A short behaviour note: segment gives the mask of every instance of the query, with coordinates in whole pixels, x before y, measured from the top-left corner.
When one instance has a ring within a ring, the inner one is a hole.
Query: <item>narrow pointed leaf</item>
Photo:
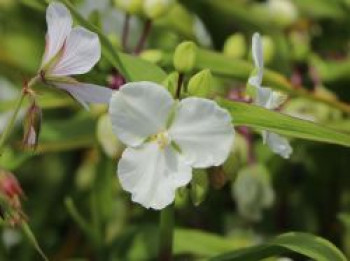
[[[254,261],[263,259],[269,257],[282,255],[291,252],[295,252],[317,261],[347,261],[346,257],[330,242],[322,238],[312,235],[304,233],[287,233],[277,237],[268,243],[253,247],[243,249],[220,255],[209,260],[212,261]]]
[[[257,106],[238,102],[234,102],[222,99],[217,99],[218,103],[223,107],[229,110],[233,118],[234,123],[236,127],[241,125],[255,128],[259,130],[269,130],[284,135],[292,137],[335,144],[350,147],[350,135],[319,124],[303,120],[273,111],[268,110]]]
[[[29,241],[36,250],[39,253],[43,260],[47,261],[49,260],[44,253],[40,247],[40,246],[34,234],[29,226],[26,222],[24,222],[21,227],[23,232]]]

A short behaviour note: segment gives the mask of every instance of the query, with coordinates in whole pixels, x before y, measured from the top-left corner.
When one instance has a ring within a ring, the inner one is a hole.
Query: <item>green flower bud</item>
[[[206,98],[211,94],[213,86],[213,78],[211,73],[209,69],[205,69],[207,70],[203,70],[192,77],[189,82],[188,87],[188,93],[193,96],[196,96]]]
[[[179,74],[178,72],[173,72],[169,74],[167,78],[163,81],[162,85],[166,87],[169,92],[174,96],[176,92],[178,82]]]
[[[196,57],[197,47],[193,42],[184,42],[178,45],[175,51],[173,60],[174,66],[177,71],[181,73],[187,73],[191,71],[194,67],[196,61]]]
[[[297,32],[293,31],[289,36],[289,39],[291,44],[293,57],[296,61],[305,61],[310,53],[311,48],[310,47],[310,38],[308,34],[304,33]]]
[[[263,50],[264,62],[267,64],[271,63],[275,55],[275,45],[272,39],[268,36],[263,36],[262,38]]]
[[[169,11],[172,4],[173,4],[174,0],[144,0],[144,11],[146,15],[147,16],[151,19],[156,19],[164,15]]]
[[[102,148],[107,155],[112,158],[116,158],[120,156],[124,148],[124,147],[120,141],[119,141],[115,135],[112,130],[112,126],[109,115],[108,114],[104,114],[99,118],[97,126],[97,138]]]
[[[147,50],[143,51],[140,55],[141,58],[150,62],[156,64],[162,61],[163,57],[163,52],[160,50],[152,49],[154,50]]]
[[[291,0],[269,0],[267,4],[267,6],[272,17],[272,20],[277,24],[283,27],[284,27],[288,26],[292,24],[296,21],[298,17],[298,13],[297,9]]]
[[[223,52],[225,56],[235,59],[240,59],[244,57],[247,51],[247,45],[246,40],[243,34],[239,33],[238,33],[231,35],[225,42]]]
[[[209,187],[209,183],[207,174],[205,170],[195,170],[194,169],[193,176],[191,183],[191,198],[194,205],[197,206],[201,204],[204,200],[207,194]]]
[[[114,0],[116,6],[128,13],[131,14],[137,14],[141,12],[142,10],[144,0]]]

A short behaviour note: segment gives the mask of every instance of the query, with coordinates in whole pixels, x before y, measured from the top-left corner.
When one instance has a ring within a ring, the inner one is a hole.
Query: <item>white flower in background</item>
[[[176,189],[189,183],[192,177],[192,168],[204,168],[221,165],[229,155],[234,137],[234,131],[229,113],[210,100],[199,98],[187,98],[180,101],[175,101],[167,90],[162,86],[149,82],[138,82],[127,84],[121,87],[120,91],[114,93],[111,99],[109,111],[114,132],[127,147],[123,154],[118,166],[118,174],[122,187],[132,194],[132,201],[142,204],[145,208],[161,209],[173,202]]]
[[[254,88],[254,103],[267,109],[272,110],[277,108],[286,100],[286,96],[277,92],[273,91],[269,88],[263,87],[262,84],[264,66],[263,55],[263,49],[261,39],[259,34],[255,33],[253,36],[252,45],[252,53],[254,62],[256,67],[254,75],[249,78],[248,82],[250,86]],[[293,150],[289,143],[287,139],[277,134],[273,133],[269,131],[263,131],[262,133],[264,144],[267,144],[274,153],[278,154],[284,158],[289,158]]]
[[[6,79],[1,77],[0,80],[0,102],[12,101],[16,100],[19,95],[19,91],[14,87],[13,88],[13,84]],[[3,132],[7,125],[10,119],[13,115],[14,111],[13,109],[5,111],[0,111],[0,134]],[[16,119],[16,123],[20,121],[23,117],[24,113],[24,110],[20,110],[19,116],[17,120]]]
[[[120,37],[122,34],[124,25],[125,17],[125,12],[119,9],[115,8],[111,8],[110,1],[106,0],[84,0],[79,7],[79,11],[86,19],[94,12],[98,13],[101,21],[101,25],[103,33],[110,36],[117,36],[117,38],[121,43]],[[142,31],[142,24],[140,20],[137,16],[134,15],[129,17],[129,28],[130,32],[128,36],[128,44],[132,50],[136,46],[139,40],[139,36]]]
[[[51,3],[47,9],[46,16],[48,31],[46,39],[46,47],[41,66],[40,73],[44,81],[66,91],[85,107],[87,108],[87,103],[108,103],[112,92],[111,90],[97,85],[79,82],[68,76],[87,73],[99,61],[101,54],[101,49],[99,40],[96,34],[79,26],[72,28],[72,19],[68,10],[63,4],[57,3]]]
[[[193,29],[196,38],[200,44],[206,47],[210,47],[214,44],[212,44],[212,39],[210,34],[202,20],[197,16],[194,16]]]

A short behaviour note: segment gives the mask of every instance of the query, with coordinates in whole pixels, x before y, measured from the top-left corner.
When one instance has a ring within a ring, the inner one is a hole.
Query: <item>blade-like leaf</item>
[[[29,225],[25,222],[24,222],[21,227],[24,234],[28,240],[36,250],[42,258],[42,259],[46,261],[50,260],[46,257],[45,253],[42,250],[36,238]]]
[[[281,255],[290,252],[295,252],[317,261],[347,261],[346,257],[330,242],[322,238],[313,235],[302,233],[287,233],[277,237],[268,243],[253,247],[243,249],[220,255],[209,260],[212,261],[254,261],[263,259],[268,257]]]
[[[218,103],[223,107],[229,110],[232,116],[235,126],[239,126],[242,125],[252,127],[261,130],[267,130],[292,137],[305,139],[314,141],[318,141],[347,146],[350,146],[350,135],[310,121],[303,120],[273,111],[268,110],[257,106],[238,102],[234,102],[222,99],[217,99]]]

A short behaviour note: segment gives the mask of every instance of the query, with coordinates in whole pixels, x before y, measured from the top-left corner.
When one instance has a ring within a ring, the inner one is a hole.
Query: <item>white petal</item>
[[[255,65],[258,69],[262,69],[264,67],[263,58],[263,48],[261,38],[259,33],[255,33],[253,36],[252,41],[252,54]]]
[[[136,82],[123,85],[118,92],[114,93],[111,100],[109,114],[110,112],[114,132],[125,145],[132,146],[138,146],[148,137],[166,129],[166,123],[171,109],[174,103],[174,101],[169,92],[163,87],[157,84],[149,82]]]
[[[264,143],[266,143],[274,153],[275,153],[286,159],[288,159],[292,153],[294,151],[293,150],[289,143],[287,139],[277,134],[267,131],[263,131],[263,137]]]
[[[108,104],[111,98],[113,92],[111,89],[101,86],[92,84],[84,83],[77,82],[76,84],[58,83],[54,83],[57,88],[62,89],[68,92],[79,102],[87,109],[88,109],[88,103]]]
[[[68,37],[65,44],[64,49],[62,56],[59,61],[49,73],[50,75],[57,76],[73,75],[78,74],[83,74],[91,70],[92,67],[97,63],[101,56],[101,48],[99,40],[98,35],[84,28],[80,27],[75,27],[71,32]]]
[[[149,142],[137,148],[126,148],[118,165],[118,175],[123,189],[131,193],[133,201],[138,203],[147,208],[162,209],[174,201],[176,188],[186,185],[190,182],[192,175],[192,170],[190,166],[185,164],[180,154],[168,145],[164,150],[160,150],[157,142]]]
[[[263,76],[263,70],[257,70],[256,74],[253,74],[255,75],[249,77],[248,82],[250,85],[258,88],[261,87]]]
[[[272,91],[272,89],[265,87],[257,87],[253,85],[253,87],[256,91],[256,95],[254,99],[255,103],[256,104],[265,108],[271,110],[277,109],[282,103],[286,101],[287,97],[286,95],[278,92]]]
[[[254,100],[256,104],[265,108],[269,109],[269,107],[272,97],[273,93],[271,89],[270,88],[260,87],[255,87],[256,89],[256,96]]]
[[[48,31],[46,39],[46,48],[42,63],[42,67],[57,54],[63,46],[66,39],[71,31],[72,25],[72,19],[70,14],[68,10],[64,5],[60,3],[54,2],[49,5],[46,12],[46,19],[47,23]]]
[[[234,139],[234,129],[231,122],[231,116],[227,111],[221,108],[214,102],[210,100],[198,98],[188,98],[183,100],[179,103],[179,107],[169,131],[171,138],[180,148],[185,160],[195,168],[205,168],[211,166],[217,166],[221,164],[225,161],[229,154],[232,143]]]
[[[271,97],[268,109],[276,109],[282,105],[287,99],[287,95],[284,94],[279,92],[273,91]]]

